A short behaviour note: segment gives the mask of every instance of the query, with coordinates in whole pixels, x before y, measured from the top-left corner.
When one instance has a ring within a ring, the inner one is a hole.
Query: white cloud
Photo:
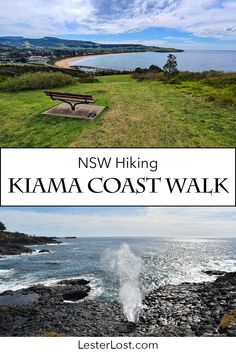
[[[6,32],[14,34],[35,35],[42,35],[96,33],[107,33],[111,34],[138,31],[150,27],[160,27],[177,29],[185,31],[199,37],[208,37],[220,39],[232,40],[236,40],[236,2],[233,0],[200,0],[196,1],[188,0],[113,0],[72,0],[68,1],[60,0],[7,0],[9,1],[0,3],[0,27]]]
[[[35,35],[48,35],[58,33],[64,33],[68,32],[68,23],[74,24],[78,26],[85,24],[87,20],[93,13],[94,9],[89,0],[72,0],[68,1],[60,0],[52,0],[48,1],[42,0],[9,0],[6,2],[0,2],[0,24],[3,30],[17,34],[16,31],[18,31],[18,34],[34,36]]]
[[[99,43],[104,44],[140,44],[149,46],[163,46],[167,44],[167,41],[165,40],[121,40],[117,41],[99,41]]]
[[[49,213],[39,210],[38,212],[22,209],[14,210],[6,208],[0,209],[0,220],[6,224],[9,230],[15,230],[28,232],[34,234],[43,234],[49,236],[153,236],[192,236],[231,237],[236,237],[236,216],[234,208],[134,208],[131,211],[125,208],[120,208],[118,213],[114,208],[107,212],[101,208],[93,212],[89,209],[82,209],[78,208],[76,212],[70,213],[62,210]]]

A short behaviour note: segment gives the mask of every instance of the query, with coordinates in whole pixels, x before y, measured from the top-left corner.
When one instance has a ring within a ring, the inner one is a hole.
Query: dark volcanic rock
[[[227,273],[224,271],[209,270],[205,271],[201,271],[204,273],[210,276],[219,276],[224,275]]]
[[[20,294],[24,295],[37,294],[38,298],[35,302],[22,305],[0,305],[0,336],[44,336],[50,332],[54,332],[61,336],[151,336],[155,337],[164,336],[235,336],[236,329],[234,323],[224,329],[224,331],[220,330],[220,325],[225,314],[229,314],[236,309],[236,273],[227,273],[213,282],[195,283],[187,283],[176,285],[164,285],[146,295],[143,308],[138,326],[125,320],[121,306],[115,302],[96,301],[87,298],[90,288],[86,280],[76,279],[60,282],[54,286],[48,287],[38,285],[13,292],[13,296]],[[85,296],[84,300],[76,303],[64,303],[65,297],[70,296],[75,298],[80,292]]]
[[[38,252],[40,253],[50,253],[52,252],[46,249],[43,249]]]
[[[219,325],[225,313],[229,312],[235,308],[236,290],[236,273],[228,273],[218,278],[213,282],[195,283],[186,283],[175,286],[171,285],[164,286],[156,290],[147,295],[144,301],[146,307],[142,316],[147,324],[153,326],[153,336],[169,335],[180,336],[220,336]]]
[[[4,291],[4,292],[0,294],[0,296],[13,295],[15,294],[15,292],[11,290],[7,290],[9,291]]]
[[[38,245],[55,244],[60,244],[61,242],[51,237],[37,237],[17,232],[0,231],[0,255],[18,255],[24,253],[31,253],[34,251],[26,246]]]
[[[33,250],[29,248],[22,245],[16,243],[12,244],[13,243],[8,243],[4,244],[0,239],[0,254],[3,255],[17,255],[25,253],[29,253],[29,254],[33,252]]]
[[[82,299],[88,296],[91,289],[90,286],[86,285],[79,285],[73,284],[75,285],[61,286],[57,287],[58,291],[61,292],[63,299],[67,301],[77,301]]]
[[[86,297],[87,295],[88,297],[89,289],[88,291],[81,290],[77,291],[65,292],[63,295],[63,299],[67,301],[77,301],[82,299]]]
[[[124,322],[120,323],[116,328],[116,331],[119,333],[126,333],[124,334],[132,333],[136,328],[136,324],[132,322]]]
[[[236,285],[236,272],[230,272],[226,273],[226,274],[222,276],[217,278],[215,282],[215,283],[219,284],[221,283],[229,285]],[[223,288],[221,291],[225,291],[224,290]],[[228,291],[226,290],[225,290],[226,293]],[[236,297],[235,298],[236,300]]]
[[[6,295],[1,294],[0,299],[0,306],[7,305],[25,305],[33,303],[38,301],[39,295],[36,293],[31,293],[25,294],[18,292],[17,294],[17,292],[14,294]]]
[[[67,280],[63,280],[56,283],[59,285],[87,285],[91,282],[89,280],[81,279],[71,279]]]

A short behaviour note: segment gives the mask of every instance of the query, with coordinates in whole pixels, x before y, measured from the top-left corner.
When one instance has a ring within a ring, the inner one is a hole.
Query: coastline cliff
[[[34,250],[26,246],[40,245],[55,244],[60,244],[61,242],[55,239],[56,238],[41,236],[34,236],[19,232],[0,231],[0,257],[2,256],[13,255],[19,255],[23,253],[32,253]]]

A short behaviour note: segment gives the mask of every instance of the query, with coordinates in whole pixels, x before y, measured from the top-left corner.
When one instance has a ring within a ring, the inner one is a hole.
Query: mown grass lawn
[[[235,108],[221,105],[215,102],[210,102],[207,98],[215,89],[196,82],[189,82],[178,85],[172,85],[154,81],[145,81],[139,82],[132,79],[129,75],[101,77],[99,83],[83,84],[79,83],[73,86],[60,89],[61,91],[93,94],[99,104],[108,106],[106,110],[96,121],[75,120],[61,117],[43,116],[42,112],[58,103],[52,101],[41,91],[32,91],[16,93],[0,93],[0,147],[7,147],[225,147],[234,146],[236,141],[236,117]]]

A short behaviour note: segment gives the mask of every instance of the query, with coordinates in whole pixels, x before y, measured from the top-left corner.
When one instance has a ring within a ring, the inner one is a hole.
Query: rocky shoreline
[[[236,272],[222,274],[211,272],[212,276],[218,276],[214,282],[192,283],[185,283],[177,285],[166,285],[150,292],[143,301],[144,307],[138,324],[127,323],[123,313],[121,305],[115,302],[109,302],[93,300],[88,297],[91,289],[88,281],[84,279],[65,280],[49,287],[39,285],[16,291],[8,291],[0,294],[0,336],[108,336],[152,336],[156,337],[169,336],[236,336]],[[70,301],[77,301],[82,300],[76,303]]]
[[[31,248],[27,247],[28,246],[35,246],[51,244],[60,244],[61,242],[52,237],[36,236],[29,235],[22,233],[16,232],[0,231],[0,257],[5,256],[12,255],[29,254],[34,252],[35,251]],[[48,250],[44,250],[42,251],[46,251]]]

